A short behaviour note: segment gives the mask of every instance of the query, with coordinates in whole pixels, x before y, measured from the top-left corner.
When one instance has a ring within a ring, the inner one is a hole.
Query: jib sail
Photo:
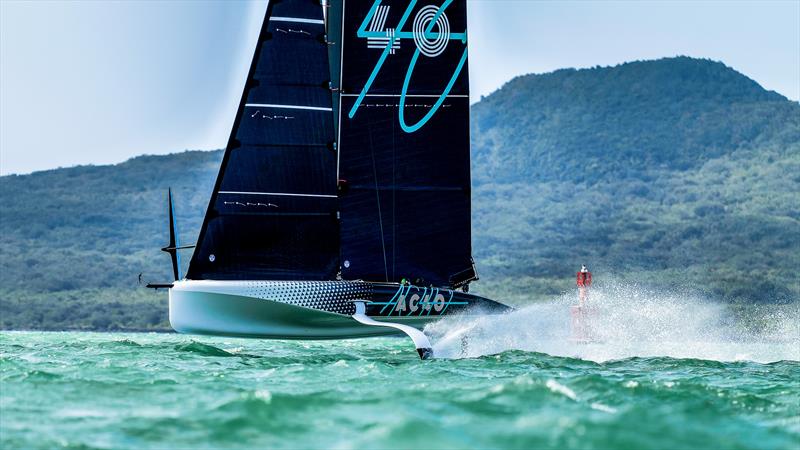
[[[336,154],[334,148],[334,121],[325,26],[326,12],[319,0],[272,0],[269,4],[235,122],[187,276],[192,279],[333,279],[339,268],[339,235],[337,219],[336,170]]]
[[[469,108],[467,55],[466,0],[270,0],[242,100],[187,277],[193,279],[361,279],[369,281],[399,281],[403,278],[437,286],[458,286],[476,278],[471,259]]]

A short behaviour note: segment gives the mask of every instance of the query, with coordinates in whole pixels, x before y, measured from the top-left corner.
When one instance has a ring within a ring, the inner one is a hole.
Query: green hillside
[[[114,166],[83,166],[0,178],[0,304],[0,324],[3,328],[88,329],[167,329],[166,292],[155,293],[137,286],[139,272],[148,281],[170,281],[169,258],[159,250],[167,241],[166,190],[171,185],[178,199],[177,216],[184,242],[192,242],[196,237],[221,158],[221,152],[194,151],[164,156],[141,156]]]
[[[718,62],[685,58],[672,58],[582,70],[566,70],[517,78],[473,107],[474,252],[482,280],[474,287],[495,298],[519,304],[570,289],[575,268],[585,261],[599,277],[633,280],[671,288],[702,290],[712,297],[740,303],[796,301],[800,296],[796,267],[800,266],[800,107]],[[84,166],[0,178],[0,325],[4,328],[148,329],[166,327],[166,294],[136,289],[138,273],[153,281],[169,280],[168,257],[157,250],[166,240],[165,189],[171,185],[175,193],[178,220],[184,242],[194,242],[222,153],[197,151],[163,156],[142,156],[114,166]]]
[[[800,105],[763,89],[750,79],[718,62],[681,57],[584,70],[568,70],[516,78],[473,108],[473,161],[475,212],[475,254],[489,280],[519,280],[515,290],[527,293],[526,285],[542,286],[550,293],[569,288],[569,280],[555,282],[585,261],[602,274],[612,272],[619,278],[704,290],[712,296],[741,301],[783,301],[800,298],[800,282],[795,274],[800,259]]]

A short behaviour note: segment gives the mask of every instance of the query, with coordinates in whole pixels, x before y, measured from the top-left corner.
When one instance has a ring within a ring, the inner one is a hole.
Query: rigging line
[[[258,192],[236,191],[218,191],[219,194],[249,195],[259,195],[282,196],[309,197],[326,198],[337,198],[337,195],[313,194],[289,193],[278,193]]]
[[[336,132],[337,132],[336,141],[336,182],[338,188],[338,181],[340,177],[340,158],[342,146],[341,143],[341,132],[342,124],[341,120],[342,102],[342,98],[341,93],[338,97],[338,120]]]
[[[371,156],[372,160],[373,172],[375,187],[376,199],[378,211],[381,239],[382,248],[386,281],[389,281],[388,272],[388,266],[386,252],[386,248],[380,201],[380,192],[378,188],[377,172],[372,135],[372,130],[370,129],[369,135]]]
[[[288,17],[278,16],[270,17],[270,21],[283,22],[305,23],[314,24],[320,24],[324,25],[325,22],[323,20],[303,18]]]
[[[393,279],[396,279],[397,274],[396,273],[397,247],[396,239],[397,235],[396,214],[396,210],[397,198],[396,200],[397,191],[392,189],[392,235],[393,239],[392,246],[392,263],[393,268],[392,269]],[[396,186],[396,169],[397,165],[395,136],[396,136],[397,121],[391,121],[392,125],[392,133],[391,137],[392,141],[392,184]]]
[[[307,110],[322,111],[326,111],[331,112],[333,108],[325,107],[306,106],[298,105],[290,105],[268,104],[254,104],[249,103],[244,106],[249,107],[274,108],[293,109]]]

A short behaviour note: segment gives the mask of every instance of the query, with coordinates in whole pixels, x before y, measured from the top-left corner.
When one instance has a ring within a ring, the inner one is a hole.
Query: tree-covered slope
[[[482,280],[474,287],[493,297],[518,303],[569,289],[576,266],[588,262],[600,280],[612,276],[662,285],[695,288],[732,301],[785,301],[800,298],[800,289],[795,272],[800,262],[800,107],[720,63],[685,57],[582,70],[566,70],[517,78],[473,107],[473,247]],[[166,294],[136,290],[138,272],[154,282],[170,279],[168,257],[157,249],[166,242],[166,188],[172,185],[183,242],[195,240],[222,152],[188,152],[164,156],[142,156],[114,166],[84,166],[0,178],[0,325],[4,328],[146,328],[166,326]]]
[[[529,75],[516,78],[473,108],[473,126],[475,179],[478,183],[500,179],[504,181],[581,181],[594,182],[611,177],[641,178],[642,173],[658,169],[681,170],[696,169],[711,159],[729,155],[736,149],[767,143],[788,145],[797,143],[798,105],[773,92],[766,91],[750,79],[718,62],[681,57],[651,61],[627,63],[619,66],[584,70],[566,69],[543,75]],[[794,115],[794,127],[786,125]]]
[[[539,286],[535,291],[556,292],[569,286],[568,280],[551,284],[584,261],[603,272],[662,285],[684,284],[724,298],[754,301],[784,300],[800,296],[800,287],[794,272],[800,261],[800,105],[762,88],[745,76],[717,62],[680,57],[583,70],[566,70],[517,78],[473,107],[473,160],[475,216],[475,253],[489,279],[520,280],[515,291],[526,292],[526,284]]]
[[[166,189],[171,185],[177,198],[176,211],[184,242],[194,242],[221,159],[222,152],[193,151],[163,156],[141,156],[117,165],[105,166],[82,166],[0,178],[0,327],[57,329],[70,328],[108,329],[131,328],[137,329],[168,328],[165,291],[157,293],[137,287],[139,273],[143,271],[145,281],[167,281],[171,280],[169,258],[158,249],[167,243]]]

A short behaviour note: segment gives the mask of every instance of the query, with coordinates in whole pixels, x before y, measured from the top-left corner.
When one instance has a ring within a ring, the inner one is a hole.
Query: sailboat
[[[431,357],[431,344],[420,330],[428,323],[453,314],[490,314],[508,312],[508,306],[468,292],[470,283],[478,278],[471,254],[469,101],[466,0],[269,0],[238,111],[196,245],[180,246],[169,192],[170,244],[163,249],[171,254],[175,283],[150,286],[169,288],[169,321],[176,332],[286,339],[336,339],[407,333],[414,341],[421,358]],[[185,278],[180,275],[179,250],[194,248]]]

